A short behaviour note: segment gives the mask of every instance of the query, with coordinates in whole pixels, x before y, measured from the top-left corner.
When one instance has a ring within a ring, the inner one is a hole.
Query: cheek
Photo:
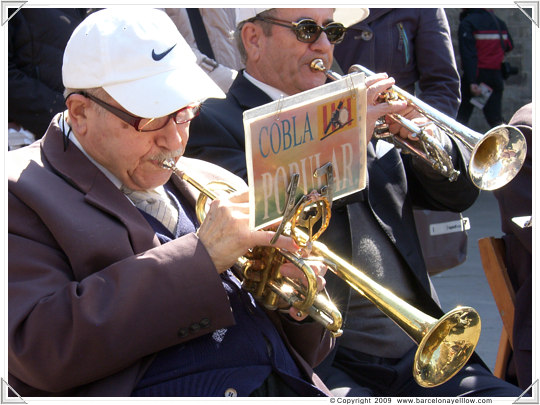
[[[115,139],[109,143],[110,150],[109,153],[110,158],[116,160],[115,165],[121,165],[122,163],[129,164],[132,162],[139,153],[137,144],[131,142],[127,142],[122,139]]]
[[[292,52],[287,55],[281,55],[281,66],[279,70],[283,81],[286,82],[292,83],[303,80],[303,76],[306,72],[302,72],[302,66],[303,60],[302,55],[297,54]]]
[[[151,153],[152,149],[152,143],[139,134],[120,134],[110,139],[107,145],[109,162],[121,171],[126,171],[130,172],[134,171],[147,154]]]
[[[178,134],[179,132],[184,148],[185,148],[189,138],[189,133],[191,122],[187,122],[189,123],[183,124],[178,130]]]

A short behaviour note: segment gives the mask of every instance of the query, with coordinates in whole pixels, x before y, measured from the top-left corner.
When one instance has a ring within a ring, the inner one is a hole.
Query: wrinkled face
[[[310,64],[313,59],[320,58],[324,61],[326,67],[330,68],[333,58],[334,45],[329,42],[326,34],[322,33],[316,41],[312,43],[300,42],[291,28],[271,24],[271,35],[267,37],[263,35],[261,39],[261,48],[254,60],[253,75],[258,79],[282,91],[288,95],[292,95],[324,84],[326,80],[325,74],[321,72],[313,72],[310,68]],[[324,26],[333,21],[333,9],[314,8],[310,9],[278,8],[273,16],[278,19],[292,22],[296,22],[304,18],[310,18],[317,22],[319,26]],[[255,24],[269,24],[266,22],[256,21]],[[252,74],[251,70],[248,64],[248,73]],[[248,50],[248,63],[251,56]]]
[[[182,124],[177,124],[171,119],[165,127],[159,130],[150,132],[140,132],[111,113],[104,110],[98,110],[102,107],[94,105],[88,111],[87,129],[85,135],[78,138],[85,149],[96,161],[102,165],[118,178],[126,186],[134,190],[143,190],[152,189],[167,182],[173,172],[160,166],[160,162],[165,159],[173,157],[176,162],[183,153],[188,140],[189,122]],[[125,110],[111,97],[100,97],[105,101],[118,108]],[[90,99],[85,99],[91,103]]]

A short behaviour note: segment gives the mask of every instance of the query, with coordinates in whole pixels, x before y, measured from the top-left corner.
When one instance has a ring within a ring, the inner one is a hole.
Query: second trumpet
[[[475,186],[483,190],[494,190],[504,186],[515,177],[523,165],[526,155],[527,148],[524,136],[516,127],[508,125],[501,125],[494,128],[483,135],[463,125],[430,106],[407,92],[394,85],[386,93],[384,99],[399,99],[405,101],[422,116],[427,118],[435,125],[452,139],[466,146],[471,152],[471,156],[468,171],[469,177]],[[455,181],[460,173],[454,169],[451,158],[436,138],[430,135],[419,126],[399,114],[389,114],[390,118],[402,125],[418,137],[418,141],[411,141],[394,135],[391,140],[397,146],[408,152],[425,160],[435,169],[451,181]],[[343,77],[325,67],[322,59],[314,59],[310,66],[312,70],[324,72],[331,80],[339,80]],[[372,71],[360,65],[352,65],[348,73],[362,72],[368,77],[374,75]]]

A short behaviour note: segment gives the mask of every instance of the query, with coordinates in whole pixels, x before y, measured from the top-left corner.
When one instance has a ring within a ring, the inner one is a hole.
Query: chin
[[[154,189],[165,184],[170,179],[172,172],[168,171],[163,173],[157,174],[141,179],[135,183],[139,186],[139,189],[145,190],[149,190]]]
[[[172,174],[172,172],[170,171],[164,175],[157,178],[151,183],[155,185],[154,186],[153,188],[163,185],[168,182]]]
[[[304,91],[313,89],[314,88],[318,87],[326,83],[326,76],[321,77],[312,77],[306,85]]]

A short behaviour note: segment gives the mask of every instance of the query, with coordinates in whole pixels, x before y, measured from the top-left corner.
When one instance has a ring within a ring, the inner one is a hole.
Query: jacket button
[[[237,391],[233,388],[229,388],[225,391],[224,396],[227,397],[237,397]]]
[[[199,325],[203,328],[207,328],[210,324],[210,320],[207,318],[203,318],[199,323]]]
[[[188,336],[189,333],[187,328],[180,328],[177,333],[177,334],[180,338],[184,338],[184,337]]]
[[[201,327],[198,323],[194,323],[189,327],[190,331],[194,333],[198,331]]]
[[[361,32],[361,38],[365,41],[370,41],[373,37],[373,32],[365,30]]]

